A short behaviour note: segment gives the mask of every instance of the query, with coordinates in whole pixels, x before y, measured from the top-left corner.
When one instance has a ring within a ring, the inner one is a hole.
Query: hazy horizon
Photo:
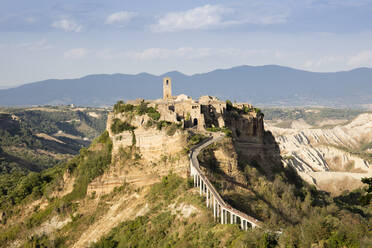
[[[159,76],[172,72],[178,72],[187,76],[190,76],[212,72],[218,70],[226,70],[238,67],[247,66],[257,67],[272,66],[276,66],[294,69],[295,70],[299,70],[308,72],[319,73],[335,73],[345,71],[351,71],[363,68],[372,69],[372,67],[357,67],[346,70],[332,71],[316,71],[308,70],[292,67],[274,64],[267,64],[265,65],[238,65],[233,67],[219,68],[208,70],[204,72],[187,73],[183,72],[180,70],[176,70],[168,71],[160,73],[151,73],[144,71],[136,73],[115,72],[113,73],[95,73],[78,76],[77,77],[59,78],[53,77],[55,78],[47,78],[35,81],[20,82],[20,83],[12,85],[13,84],[7,85],[0,85],[0,90],[15,88],[26,84],[45,81],[48,80],[61,80],[78,79],[93,75],[113,75],[117,74],[130,75],[136,75],[144,73],[147,73],[155,76]]]
[[[20,84],[54,78],[76,78],[91,74],[110,74],[115,73],[134,74],[145,72],[157,75],[170,71],[177,70],[187,75],[243,65],[260,65],[275,64],[315,72],[335,72],[361,67],[372,67],[372,18],[370,14],[372,10],[372,2],[368,0],[354,1],[347,0],[303,1],[299,2],[285,1],[206,1],[198,1],[176,2],[168,0],[152,2],[140,0],[135,2],[131,1],[66,0],[62,1],[55,0],[32,2],[23,0],[19,1],[3,0],[0,14],[0,88],[13,87]]]

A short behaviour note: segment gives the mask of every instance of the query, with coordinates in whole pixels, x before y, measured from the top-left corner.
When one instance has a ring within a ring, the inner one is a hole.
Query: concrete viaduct
[[[214,219],[221,222],[221,224],[240,224],[241,230],[247,230],[250,228],[260,227],[261,223],[253,217],[249,216],[242,212],[232,207],[224,201],[217,191],[204,174],[201,170],[199,164],[197,157],[200,151],[211,144],[219,141],[225,136],[219,135],[214,137],[210,138],[206,141],[192,148],[190,154],[190,174],[194,180],[194,186],[199,188],[200,195],[204,195],[206,198],[206,206],[209,208],[213,208]]]

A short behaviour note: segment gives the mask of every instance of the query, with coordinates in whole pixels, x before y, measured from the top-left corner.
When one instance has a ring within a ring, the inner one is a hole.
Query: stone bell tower
[[[171,82],[171,78],[169,77],[164,77],[163,80],[163,100],[170,100],[172,99]]]

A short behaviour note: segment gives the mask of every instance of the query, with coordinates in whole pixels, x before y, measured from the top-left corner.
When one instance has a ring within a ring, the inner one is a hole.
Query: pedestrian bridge
[[[213,209],[214,219],[221,222],[221,224],[240,224],[241,230],[247,230],[250,228],[260,227],[261,223],[256,219],[232,207],[225,202],[203,172],[201,171],[197,157],[200,151],[205,148],[211,144],[219,141],[224,138],[224,135],[217,135],[210,138],[206,141],[192,148],[190,154],[190,174],[194,180],[194,186],[199,188],[200,195],[206,196],[206,207]]]

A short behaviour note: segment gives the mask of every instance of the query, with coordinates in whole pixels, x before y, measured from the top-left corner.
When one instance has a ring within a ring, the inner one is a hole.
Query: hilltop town
[[[166,76],[163,80],[163,99],[149,100],[139,99],[132,101],[127,101],[127,104],[139,105],[143,102],[157,110],[160,114],[160,120],[170,122],[180,123],[184,129],[193,128],[200,131],[204,131],[210,128],[222,128],[226,127],[230,128],[233,133],[234,137],[241,139],[241,140],[255,136],[262,138],[264,128],[263,123],[263,114],[249,103],[232,103],[229,101],[224,102],[213,96],[201,96],[197,101],[184,94],[176,96],[172,96],[172,79]],[[257,121],[252,120],[257,119]]]
[[[278,144],[271,132],[264,130],[264,116],[259,109],[247,103],[234,103],[220,100],[212,96],[205,96],[195,99],[183,94],[174,96],[172,92],[172,79],[166,76],[162,81],[163,97],[155,100],[141,99],[117,102],[107,117],[106,130],[86,148],[82,148],[77,156],[40,173],[30,173],[15,180],[11,179],[2,184],[0,220],[1,224],[0,243],[1,247],[138,247],[160,247],[167,246],[183,247],[312,247],[327,247],[321,244],[346,241],[353,244],[361,237],[367,235],[367,226],[359,213],[349,212],[335,204],[342,200],[330,196],[303,181],[290,163],[299,157],[285,157],[280,148],[287,143]],[[345,233],[343,228],[352,224],[359,227],[353,234]],[[363,213],[368,213],[368,208],[350,203],[342,202],[356,208]],[[325,236],[318,240],[314,226],[323,231]],[[337,216],[337,222],[328,223],[322,220],[334,220]],[[343,235],[333,237],[335,231]]]

